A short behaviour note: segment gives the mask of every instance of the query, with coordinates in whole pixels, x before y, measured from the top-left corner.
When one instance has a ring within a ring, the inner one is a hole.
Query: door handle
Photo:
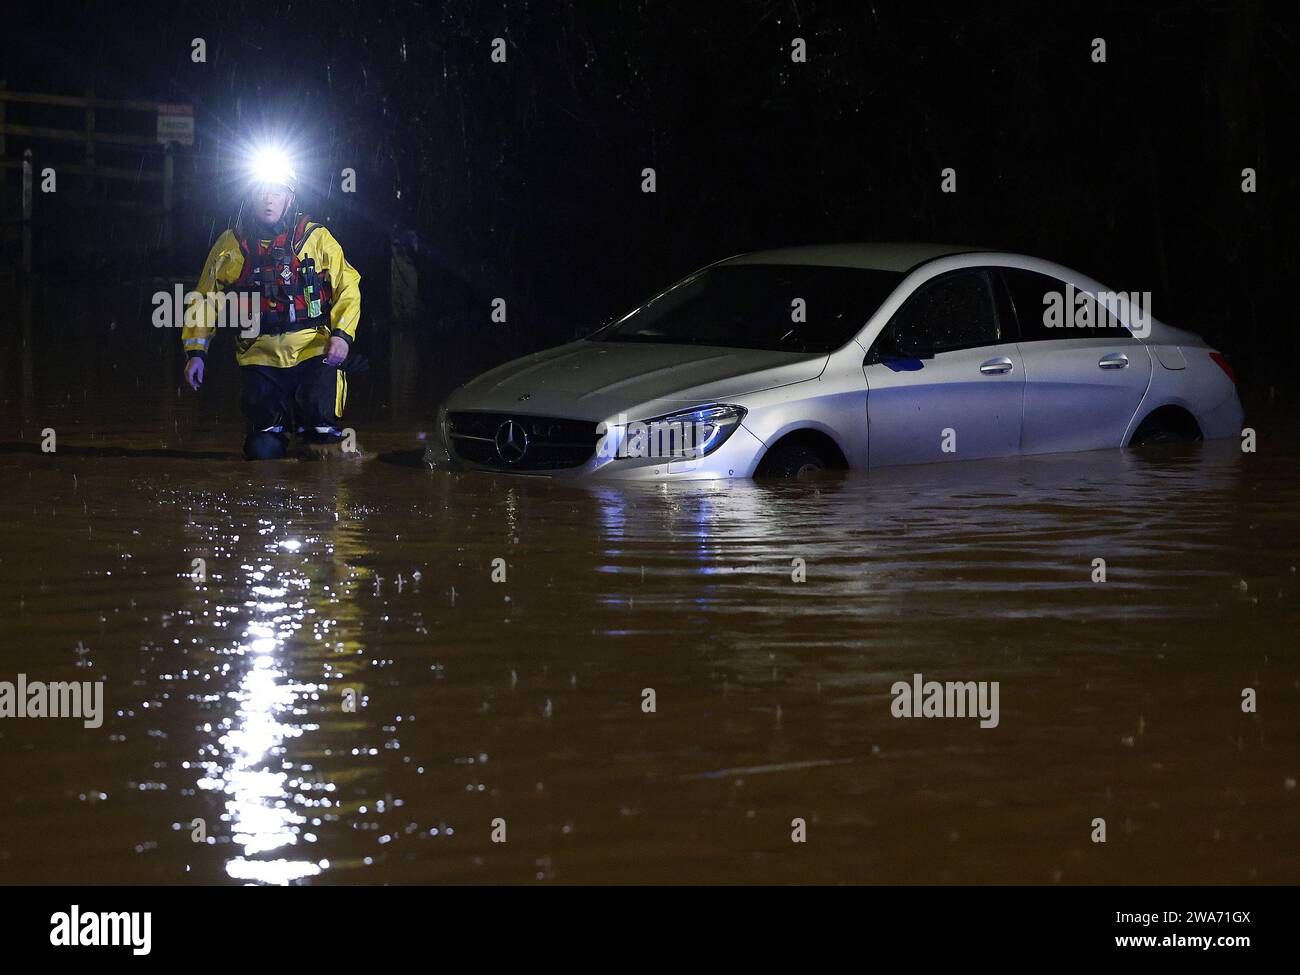
[[[1013,368],[1013,361],[1008,357],[1004,356],[1000,356],[985,361],[979,366],[981,374],[990,375],[1004,374],[1011,372]]]
[[[1112,353],[1102,356],[1098,364],[1101,369],[1121,369],[1127,367],[1129,361],[1127,356],[1123,353]]]

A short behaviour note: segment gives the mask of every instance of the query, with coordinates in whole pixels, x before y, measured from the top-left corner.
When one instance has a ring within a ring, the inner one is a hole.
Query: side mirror
[[[902,357],[917,359],[932,359],[935,353],[932,343],[924,337],[906,332],[896,335],[894,345],[896,350]]]

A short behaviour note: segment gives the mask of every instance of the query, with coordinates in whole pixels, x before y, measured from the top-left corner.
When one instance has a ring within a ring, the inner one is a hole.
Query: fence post
[[[95,178],[93,174],[96,160],[95,144],[94,140],[96,117],[93,101],[94,97],[94,91],[93,87],[86,87],[85,92],[86,101],[84,130],[85,134],[85,162],[87,173],[82,188],[82,193],[87,200],[95,199],[96,193]]]
[[[173,191],[174,169],[174,142],[168,141],[165,146],[164,153],[163,186],[163,249],[170,269],[172,264],[173,232]]]
[[[96,114],[93,101],[94,97],[94,87],[89,87],[84,90],[87,101],[85,120],[85,136],[86,140],[85,151],[85,163],[88,169],[93,169],[95,164],[95,145],[94,141]]]
[[[32,302],[34,287],[32,266],[33,151],[29,148],[23,152],[21,208],[22,258],[22,273],[19,284],[20,295],[21,365],[22,412],[25,419],[31,414],[34,394],[33,342],[32,327]]]
[[[29,276],[32,269],[32,225],[33,189],[33,151],[29,148],[23,152],[21,204],[22,260],[22,271]]]
[[[9,207],[8,190],[8,169],[0,166],[0,223],[8,212]],[[6,102],[0,98],[0,160],[6,156],[7,148],[6,137],[4,133],[4,127],[6,116]],[[0,79],[0,95],[6,90],[7,84],[6,80]]]

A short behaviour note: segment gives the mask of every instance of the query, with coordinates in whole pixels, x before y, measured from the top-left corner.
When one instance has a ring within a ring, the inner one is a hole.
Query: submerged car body
[[[1226,361],[1198,337],[1155,320],[1142,296],[1117,293],[1067,267],[1020,255],[926,245],[861,244],[799,247],[740,255],[702,269],[591,336],[498,366],[454,391],[439,414],[453,461],[467,468],[553,476],[666,480],[737,477],[838,466],[860,468],[1126,446],[1154,429],[1212,439],[1240,434],[1242,411]]]

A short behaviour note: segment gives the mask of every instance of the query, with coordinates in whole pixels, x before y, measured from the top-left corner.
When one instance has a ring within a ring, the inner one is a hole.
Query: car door
[[[868,351],[863,367],[867,382],[868,466],[879,466],[1003,456],[1018,453],[1025,378],[1011,315],[999,309],[990,272],[974,267],[946,273],[923,283],[899,308]]]
[[[1152,367],[1147,348],[1090,296],[1080,298],[1078,304],[1089,308],[1086,323],[1077,320],[1071,307],[1075,293],[1057,278],[1023,269],[1007,268],[1000,270],[1018,319],[1020,335],[1019,348],[1024,365],[1025,395],[1020,449],[1025,453],[1076,451],[1122,446],[1124,435],[1149,385]]]

